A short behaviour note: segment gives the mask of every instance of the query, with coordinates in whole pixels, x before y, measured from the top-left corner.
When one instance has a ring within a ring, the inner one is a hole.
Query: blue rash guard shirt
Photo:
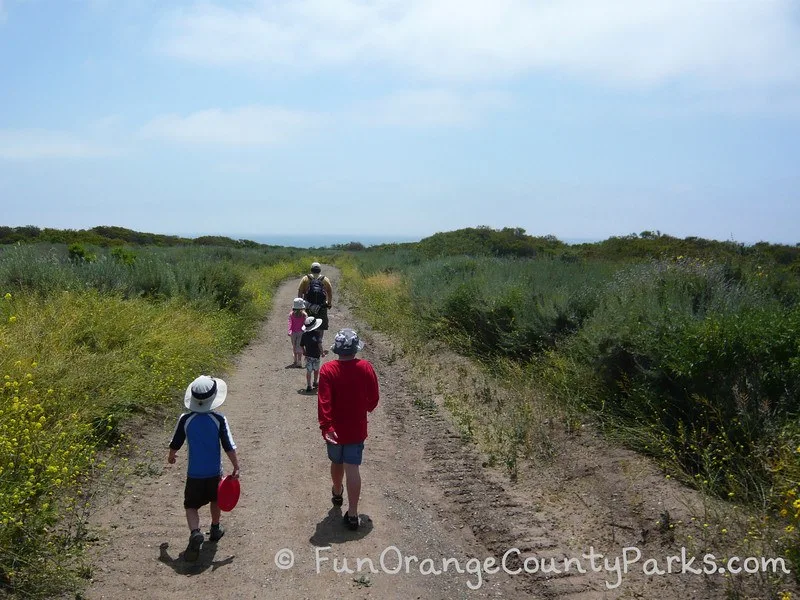
[[[188,441],[188,455],[187,476],[191,478],[207,478],[222,475],[222,459],[220,445],[227,453],[236,449],[225,415],[213,412],[201,413],[191,412],[182,414],[179,418],[169,447],[174,450],[179,450],[185,441]]]

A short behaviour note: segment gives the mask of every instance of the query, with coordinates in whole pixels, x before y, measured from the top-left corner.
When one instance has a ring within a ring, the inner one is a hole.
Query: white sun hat
[[[313,331],[319,328],[322,324],[322,319],[313,317],[314,316],[310,316],[305,319],[305,323],[302,329],[305,332]]]
[[[209,412],[222,405],[226,398],[227,392],[227,385],[224,380],[204,375],[202,375],[197,378],[187,387],[184,398],[184,404],[190,411],[200,413]]]
[[[307,308],[306,307],[306,303],[304,299],[299,297],[293,300],[293,309],[298,310]]]

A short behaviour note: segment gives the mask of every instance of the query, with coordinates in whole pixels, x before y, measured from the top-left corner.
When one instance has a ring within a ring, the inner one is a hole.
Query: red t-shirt
[[[319,375],[318,394],[318,417],[322,434],[332,430],[336,432],[340,444],[361,443],[367,438],[367,413],[375,409],[379,400],[379,388],[377,378],[372,366],[368,361],[356,358],[351,360],[333,360],[322,365]]]

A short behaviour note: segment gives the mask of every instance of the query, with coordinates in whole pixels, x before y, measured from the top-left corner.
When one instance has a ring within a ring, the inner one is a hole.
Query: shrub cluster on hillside
[[[535,377],[535,385],[564,402],[593,412],[609,434],[642,451],[656,456],[668,471],[682,473],[695,484],[726,498],[769,504],[787,520],[787,545],[800,550],[795,527],[800,524],[800,348],[800,248],[766,244],[746,245],[689,238],[682,240],[651,232],[574,247],[552,247],[553,252],[526,259],[524,254],[487,251],[487,240],[511,235],[507,232],[487,232],[470,247],[474,229],[434,236],[415,245],[390,246],[354,253],[367,286],[361,286],[367,305],[393,306],[396,314],[407,317],[393,328],[449,343],[456,351],[475,355],[491,364],[499,359],[516,361]],[[392,275],[392,286],[381,284],[380,273]],[[377,302],[381,294],[395,299]]]
[[[84,230],[65,230],[32,226],[12,227],[0,225],[0,244],[25,243],[73,244],[93,245],[105,247],[126,245],[170,247],[184,245],[214,246],[238,248],[261,248],[266,246],[250,240],[234,239],[222,236],[202,236],[195,238],[184,238],[177,236],[140,232],[116,226],[99,226]]]

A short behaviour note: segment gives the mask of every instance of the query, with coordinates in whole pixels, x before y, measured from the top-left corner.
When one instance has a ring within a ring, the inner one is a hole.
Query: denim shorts
[[[359,443],[340,445],[326,442],[327,446],[328,458],[334,463],[338,464],[347,463],[345,464],[360,465],[362,462],[362,455],[364,446],[363,442]]]
[[[318,357],[314,357],[306,356],[306,370],[310,372],[315,371],[319,371],[320,367],[320,363],[321,359]]]

